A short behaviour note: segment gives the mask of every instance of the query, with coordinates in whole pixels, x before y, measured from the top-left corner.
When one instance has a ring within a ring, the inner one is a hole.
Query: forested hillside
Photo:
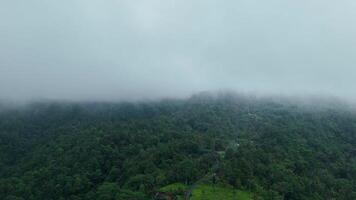
[[[0,200],[127,200],[162,199],[208,199],[213,195],[210,191],[220,191],[234,199],[276,199],[297,200],[356,199],[356,113],[345,105],[324,102],[322,105],[316,101],[305,104],[281,99],[256,98],[234,95],[225,95],[217,96],[200,94],[185,100],[166,100],[158,102],[134,103],[76,103],[56,102],[34,103],[18,108],[4,108],[0,113]]]

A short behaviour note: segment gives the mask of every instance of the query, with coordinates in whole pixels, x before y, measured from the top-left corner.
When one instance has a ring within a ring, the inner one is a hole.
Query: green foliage
[[[120,190],[119,186],[115,183],[111,183],[105,182],[103,184],[98,187],[97,192],[97,199],[100,200],[115,200],[118,195],[120,194]]]
[[[312,104],[304,106],[286,101],[279,101],[231,96],[210,97],[197,95],[188,100],[176,101],[172,100],[153,103],[40,103],[29,105],[26,108],[0,111],[0,199],[24,199],[28,200],[47,199],[53,200],[136,199],[153,199],[160,192],[166,192],[178,188],[181,195],[185,189],[182,185],[199,185],[192,193],[208,200],[212,195],[217,198],[238,191],[242,198],[249,196],[254,199],[286,199],[290,200],[309,199],[356,199],[356,116],[355,112],[341,106]],[[211,193],[211,187],[219,192]],[[207,185],[201,185],[202,180]]]
[[[184,194],[184,193],[188,188],[187,186],[181,183],[174,183],[163,187],[159,189],[160,192],[169,193],[171,193]]]
[[[214,200],[218,199],[231,200],[250,200],[252,199],[252,195],[248,192],[237,190],[231,189],[231,188],[215,186],[204,185],[200,185],[194,189],[192,195],[191,200]]]

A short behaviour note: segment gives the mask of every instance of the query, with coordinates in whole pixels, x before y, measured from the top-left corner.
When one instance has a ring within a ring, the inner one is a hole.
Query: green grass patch
[[[169,185],[168,185],[161,188],[160,189],[159,191],[161,192],[170,193],[175,193],[183,191],[184,192],[187,188],[187,186],[181,183],[174,183]]]
[[[237,190],[236,190],[229,188],[217,186],[203,185],[199,185],[193,190],[191,200],[242,200],[249,200],[253,199],[251,193],[245,191]]]

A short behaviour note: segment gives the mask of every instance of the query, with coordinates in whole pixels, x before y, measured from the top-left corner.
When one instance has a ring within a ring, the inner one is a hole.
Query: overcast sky
[[[324,94],[350,98],[356,98],[356,0],[175,0],[0,0],[0,99],[18,99],[23,100],[43,98],[56,99],[95,100],[140,99],[167,97],[183,97],[198,91],[226,89],[241,91],[280,94]]]

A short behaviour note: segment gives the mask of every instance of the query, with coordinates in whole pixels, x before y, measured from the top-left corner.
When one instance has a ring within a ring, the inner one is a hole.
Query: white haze
[[[0,99],[24,100],[39,99],[96,100],[117,100],[150,99],[165,97],[184,97],[200,91],[226,89],[240,91],[284,95],[330,95],[348,99],[355,99],[356,71],[356,0],[299,0],[295,1],[275,0],[98,0],[0,0]]]

